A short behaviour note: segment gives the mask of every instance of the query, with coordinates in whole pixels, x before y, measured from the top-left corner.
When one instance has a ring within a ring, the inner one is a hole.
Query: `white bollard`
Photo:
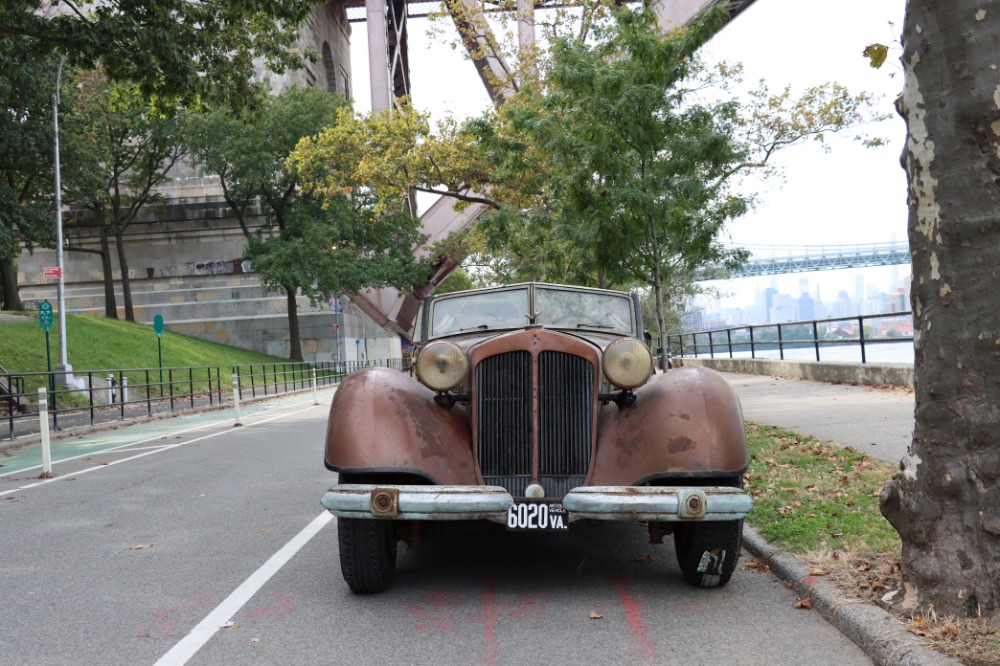
[[[107,391],[107,404],[114,404],[115,400],[114,387],[113,383],[114,381],[114,376],[111,374],[106,375]]]
[[[40,429],[42,450],[43,472],[39,478],[52,478],[52,470],[50,436],[48,418],[47,396],[46,389],[43,387],[38,389],[38,398]]]
[[[240,414],[239,395],[240,391],[239,384],[239,379],[237,374],[233,372],[232,378],[234,413],[234,427],[242,426],[240,418]]]
[[[317,372],[315,366],[312,370],[312,386],[314,402],[314,406],[319,404],[317,393]]]
[[[128,377],[123,376],[122,380],[121,389],[121,397],[120,402],[123,404],[128,403]]]

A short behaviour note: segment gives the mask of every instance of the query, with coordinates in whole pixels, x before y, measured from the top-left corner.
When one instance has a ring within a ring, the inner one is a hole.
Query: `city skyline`
[[[723,328],[731,326],[782,323],[847,316],[884,314],[909,310],[909,265],[857,269],[844,269],[795,273],[721,281],[713,285],[724,295],[704,294],[693,299],[687,310],[698,313],[706,328]]]

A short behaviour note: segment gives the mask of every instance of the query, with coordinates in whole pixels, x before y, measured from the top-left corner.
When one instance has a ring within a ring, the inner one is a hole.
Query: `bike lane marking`
[[[325,526],[332,520],[333,516],[329,511],[324,511],[270,558],[241,584],[182,639],[156,662],[153,666],[183,666],[221,629],[225,627],[247,602]]]
[[[183,446],[206,440],[211,438],[236,432],[231,428],[185,441],[154,448],[138,454],[93,467],[73,472],[72,477],[78,477],[97,470],[106,469],[119,464],[135,460]],[[5,491],[0,491],[0,497],[46,485],[53,482],[65,480],[61,477],[56,477],[42,480]],[[311,410],[318,405],[310,404],[307,408],[281,414],[250,423],[244,424],[244,428],[251,427],[292,416]],[[155,438],[133,442],[115,448],[122,448],[133,445],[145,443],[162,437],[158,434]],[[209,424],[183,432],[191,432],[213,424]]]
[[[106,432],[85,435],[73,440],[67,438],[53,442],[53,465],[56,465],[98,454],[108,453],[132,446],[158,441],[168,435],[179,436],[206,428],[223,425],[232,421],[232,416],[220,420],[216,420],[179,431],[173,430],[169,422],[143,423],[133,426],[144,431],[153,433],[145,438],[116,445],[110,444],[102,444],[102,441],[120,439],[120,430],[110,435]],[[0,472],[0,479],[9,476],[42,469],[40,444],[36,443],[13,451],[13,460],[0,458],[8,466],[18,458],[30,457],[40,462],[30,462],[28,466]],[[288,399],[284,402],[270,406],[262,405],[249,408],[249,417],[276,409],[292,407],[312,400],[310,398],[297,400]],[[81,453],[67,457],[59,457],[59,448],[67,448],[79,450],[86,449]],[[182,419],[189,418],[210,417],[210,413],[204,413],[174,417]]]

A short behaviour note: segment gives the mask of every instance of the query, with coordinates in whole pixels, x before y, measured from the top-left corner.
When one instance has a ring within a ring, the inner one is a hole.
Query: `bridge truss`
[[[702,281],[828,270],[910,264],[910,250],[907,242],[892,242],[853,245],[789,246],[744,246],[752,253],[752,257],[743,268],[733,271],[716,268],[707,269],[697,278]]]

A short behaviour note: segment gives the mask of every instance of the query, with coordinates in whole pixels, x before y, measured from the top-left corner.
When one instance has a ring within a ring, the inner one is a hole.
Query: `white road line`
[[[226,625],[238,611],[302,548],[333,518],[331,513],[324,511],[305,528],[269,559],[212,611],[179,642],[157,661],[154,666],[183,666],[212,638],[219,629]]]
[[[119,464],[131,461],[222,435],[241,432],[250,427],[295,415],[313,409],[316,405],[310,405],[309,407],[247,424],[239,430],[229,429],[186,441],[159,447],[134,456],[124,458],[101,465],[74,472],[70,475],[75,478],[94,471],[106,469]],[[1,497],[65,479],[59,476],[43,480],[6,491],[0,492]],[[98,453],[86,454],[89,455],[98,455]]]

